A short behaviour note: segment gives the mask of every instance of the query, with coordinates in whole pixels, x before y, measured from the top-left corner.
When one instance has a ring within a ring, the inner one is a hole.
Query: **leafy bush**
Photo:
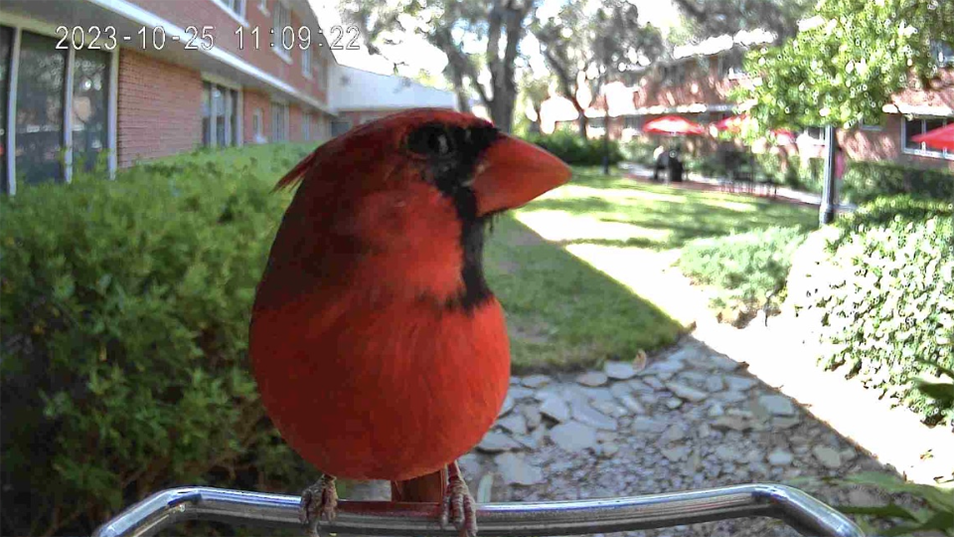
[[[899,536],[910,535],[919,535],[923,532],[934,531],[936,535],[943,535],[954,537],[954,496],[950,487],[944,487],[906,482],[894,475],[875,472],[865,472],[835,481],[845,485],[863,485],[875,488],[883,493],[908,495],[921,503],[924,507],[920,509],[911,509],[893,501],[883,505],[869,506],[840,505],[835,508],[847,514],[860,515],[860,527],[869,535]],[[872,522],[887,523],[891,529],[885,530]]]
[[[861,206],[854,212],[845,214],[835,221],[835,225],[838,231],[836,236],[829,241],[827,245],[829,251],[833,252],[853,234],[861,232],[871,228],[888,225],[894,222],[911,221],[921,221],[934,216],[943,216],[954,217],[954,203],[915,198],[910,196],[894,196],[881,198]]]
[[[800,191],[816,193],[822,193],[822,176],[824,168],[824,160],[819,158],[811,158],[805,164],[796,156],[791,156],[788,160],[787,166],[783,167],[780,155],[769,153],[756,154],[756,162],[759,169],[759,175],[769,178],[775,183],[787,186]]]
[[[917,388],[925,383],[937,383],[938,366],[948,369],[954,368],[954,261],[954,210],[950,204],[931,203],[903,198],[874,202],[840,224],[820,231],[798,252],[789,283],[790,294],[795,312],[817,330],[823,346],[822,364],[828,368],[845,367],[850,376],[857,376],[868,387],[879,390],[919,413],[930,424],[954,422],[954,411],[941,400]]]
[[[602,165],[606,152],[603,139],[584,139],[577,133],[566,131],[557,131],[550,135],[532,135],[525,138],[530,142],[542,147],[570,165]],[[609,145],[610,164],[615,164],[623,159],[618,142],[610,140]]]
[[[850,163],[843,179],[842,193],[846,200],[859,204],[869,202],[878,197],[901,195],[905,194],[921,198],[934,199],[947,202],[954,201],[954,174],[949,171],[925,169],[886,162],[855,161]]]
[[[686,163],[686,170],[694,172],[710,177],[726,177],[730,174],[724,162],[716,155],[707,153],[694,156],[686,154],[683,158]]]
[[[684,247],[678,262],[679,268],[694,281],[715,287],[715,295],[711,303],[719,312],[721,318],[736,321],[745,321],[759,308],[774,309],[784,295],[784,285],[790,269],[792,254],[802,242],[806,234],[802,228],[784,228],[776,227],[723,237],[700,239],[691,242]]]
[[[3,535],[86,534],[119,509],[157,489],[184,484],[206,483],[251,488],[304,483],[310,469],[285,446],[263,412],[246,359],[248,316],[256,284],[288,196],[270,192],[276,179],[304,154],[302,146],[270,146],[218,152],[203,151],[121,171],[115,181],[80,175],[70,186],[49,184],[25,187],[14,197],[0,198],[2,262],[0,326],[3,332],[0,367],[4,426],[2,430]]]
[[[637,139],[632,140],[621,144],[620,148],[622,156],[626,161],[634,162],[646,166],[653,166],[655,162],[653,156],[654,151],[658,145],[648,141]]]

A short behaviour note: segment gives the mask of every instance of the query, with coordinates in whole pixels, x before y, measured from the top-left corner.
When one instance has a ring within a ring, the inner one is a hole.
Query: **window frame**
[[[271,14],[272,18],[272,24],[271,28],[273,32],[272,39],[278,42],[282,39],[282,30],[287,27],[292,27],[292,11],[290,7],[285,4],[283,0],[276,0]],[[275,54],[284,60],[287,64],[293,64],[293,59],[290,53],[280,45],[269,47]],[[282,13],[287,14],[287,24],[279,26],[283,22],[279,20]]]
[[[954,117],[938,116],[926,117],[928,116],[913,116],[909,118],[908,116],[902,116],[902,124],[900,140],[901,150],[902,154],[947,160],[954,160],[954,152],[945,149],[941,150],[928,149],[924,141],[920,143],[920,149],[912,149],[907,146],[908,121],[921,121],[922,133],[927,132],[925,122],[934,119],[938,119],[944,122],[942,126],[954,124]]]
[[[642,132],[642,127],[645,123],[644,116],[640,115],[625,115],[623,123],[623,130],[633,130],[638,132]]]
[[[288,103],[283,101],[276,101],[274,100],[270,102],[270,114],[271,134],[269,141],[273,143],[289,142],[290,132],[290,107]],[[282,113],[282,118],[281,133],[277,135],[276,122],[276,107],[278,107]]]
[[[56,34],[56,26],[5,12],[2,25],[13,30],[9,73],[7,102],[0,105],[7,106],[6,145],[3,158],[7,159],[7,175],[3,191],[8,195],[14,196],[17,190],[16,171],[16,128],[17,94],[19,75],[20,42],[24,31],[57,39],[63,36]],[[107,162],[109,178],[114,179],[118,167],[117,148],[118,84],[119,58],[120,46],[109,52],[108,69],[108,91],[106,126],[106,135],[107,145],[103,149],[107,154]],[[72,146],[67,144],[72,139],[73,113],[71,104],[72,90],[66,91],[68,82],[72,87],[72,72],[74,68],[74,49],[70,47],[66,61],[66,74],[64,78],[63,137],[62,141],[66,162],[61,180],[68,184],[72,179]]]
[[[224,110],[223,114],[224,120],[225,137],[228,143],[224,147],[239,147],[244,145],[243,123],[244,119],[244,96],[241,86],[213,75],[202,75],[203,95],[207,85],[210,91],[209,108],[210,106],[209,126],[202,136],[208,136],[209,144],[202,143],[202,147],[219,148],[217,136],[217,119],[212,102],[212,92],[217,87],[223,93]],[[205,120],[204,115],[199,120]]]
[[[260,107],[253,110],[252,117],[252,136],[253,142],[258,143],[259,140],[265,139],[262,129],[263,121],[263,111]]]
[[[310,46],[301,49],[301,65],[302,75],[308,79],[313,79],[313,73],[314,53]]]
[[[309,141],[312,139],[311,126],[312,118],[313,114],[309,111],[302,113],[301,129],[302,139],[304,141]]]
[[[249,0],[210,0],[215,4],[233,19],[247,28],[249,27],[249,23],[247,19],[247,7]],[[241,6],[238,11],[233,8],[237,5]]]
[[[606,120],[606,116],[597,116],[593,117],[587,117],[587,126],[588,130],[590,129],[602,131],[605,130],[607,121]],[[599,124],[596,123],[599,122]]]
[[[803,132],[804,136],[810,139],[814,144],[819,145],[827,145],[828,141],[828,132],[826,128],[817,126],[807,127]],[[820,137],[813,136],[810,131],[817,128],[820,132]]]

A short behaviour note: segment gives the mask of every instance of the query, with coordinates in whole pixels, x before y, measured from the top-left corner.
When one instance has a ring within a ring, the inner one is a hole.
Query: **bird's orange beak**
[[[571,169],[558,158],[537,146],[502,133],[486,151],[477,166],[473,186],[477,201],[477,214],[481,216],[497,211],[519,207],[548,191],[567,182],[571,176]]]

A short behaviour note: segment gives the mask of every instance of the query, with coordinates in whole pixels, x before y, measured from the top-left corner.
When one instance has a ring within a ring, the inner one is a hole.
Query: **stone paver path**
[[[640,495],[759,482],[785,483],[796,478],[795,485],[829,503],[848,502],[865,505],[875,499],[868,493],[800,483],[797,478],[847,475],[858,471],[883,469],[879,464],[783,395],[749,374],[744,366],[712,350],[690,336],[680,344],[650,359],[646,368],[637,372],[630,363],[609,362],[603,370],[576,374],[513,376],[510,391],[497,423],[474,450],[461,459],[461,466],[474,492],[492,476],[491,501],[540,501]],[[798,533],[779,522],[761,517],[627,533],[642,536],[794,536]],[[387,488],[363,484],[357,495],[364,499],[387,499]]]
[[[645,369],[636,372],[630,363],[608,363],[603,370],[574,375],[513,377],[507,402],[495,427],[474,451],[461,459],[462,468],[475,488],[485,474],[494,473],[493,501],[528,501],[591,498],[660,493],[755,482],[780,482],[812,476],[842,476],[855,471],[880,469],[880,465],[791,401],[746,372],[740,365],[687,336],[680,345],[651,360]],[[635,535],[799,535],[794,531],[770,519],[745,519],[631,533]],[[834,489],[813,489],[825,501],[847,500],[834,497]]]

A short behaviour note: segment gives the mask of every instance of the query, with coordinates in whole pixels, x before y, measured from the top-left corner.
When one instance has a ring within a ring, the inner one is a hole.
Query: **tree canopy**
[[[702,38],[725,34],[734,34],[742,30],[762,29],[775,33],[781,41],[796,34],[798,21],[809,11],[815,0],[673,0],[676,5],[684,15],[694,37]]]
[[[928,89],[937,87],[931,80],[937,75],[937,52],[939,43],[954,47],[954,0],[820,0],[798,36],[780,45],[752,51],[746,56],[746,70],[761,77],[754,87],[742,90],[741,98],[755,100],[750,114],[766,127],[828,125],[849,127],[865,120],[876,123],[892,94],[914,83]]]
[[[598,95],[601,83],[638,70],[641,64],[654,59],[662,51],[662,40],[659,30],[651,26],[640,24],[638,8],[627,0],[605,0],[599,3],[571,2],[564,4],[559,11],[549,17],[537,17],[530,28],[540,45],[540,50],[562,95],[572,102],[579,115],[581,134],[585,135],[586,123],[583,104],[579,99],[579,91],[585,87],[592,96]]]
[[[528,17],[538,0],[427,0],[393,0],[386,2],[371,0],[346,0],[341,6],[345,18],[362,27],[369,51],[373,54],[382,54],[382,45],[397,45],[409,34],[420,36],[447,56],[448,64],[445,72],[457,91],[459,103],[464,110],[469,109],[469,96],[472,90],[487,108],[495,124],[505,131],[511,130],[516,93],[515,69],[519,43],[525,35]],[[489,85],[481,83],[480,78],[484,66],[489,74]],[[473,49],[481,44],[484,50],[478,55]]]

